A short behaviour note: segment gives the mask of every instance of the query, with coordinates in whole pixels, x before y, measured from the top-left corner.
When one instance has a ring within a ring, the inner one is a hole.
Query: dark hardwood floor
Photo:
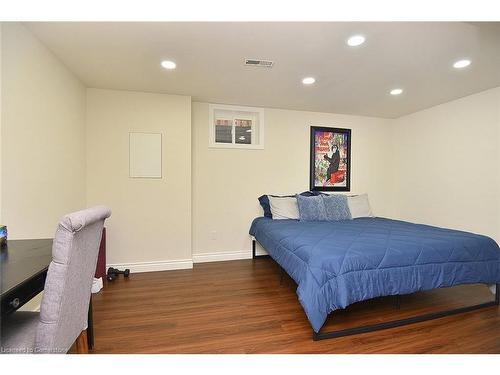
[[[347,337],[316,342],[312,340],[311,328],[297,299],[292,281],[286,278],[280,287],[278,266],[269,259],[259,259],[199,264],[191,270],[131,274],[129,279],[120,278],[106,285],[100,293],[94,296],[94,315],[95,347],[92,353],[500,353],[500,308],[497,306],[464,314],[387,330]],[[403,318],[408,316],[484,302],[494,298],[485,285],[470,285],[419,293],[402,297],[401,309],[395,308],[393,296],[357,303],[344,311],[333,312],[325,329],[341,328]]]

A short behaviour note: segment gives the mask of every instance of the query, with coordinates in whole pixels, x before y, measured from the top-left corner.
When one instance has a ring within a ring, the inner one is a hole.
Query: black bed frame
[[[398,327],[454,315],[494,306],[500,305],[500,284],[496,284],[495,299],[491,301],[479,304],[454,309],[419,315],[403,319],[380,323],[326,332],[315,332],[313,329],[313,340],[316,341],[353,335],[381,330]],[[252,238],[252,255],[253,259],[260,258],[270,258],[270,255],[256,255],[256,240]],[[280,285],[283,278],[284,272],[280,265],[281,274],[280,279]],[[399,306],[400,300],[400,296],[397,296],[397,305]]]

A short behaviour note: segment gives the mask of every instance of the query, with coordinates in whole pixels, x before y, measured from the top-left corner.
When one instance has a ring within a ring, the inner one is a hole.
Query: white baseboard
[[[259,256],[265,255],[269,255],[264,249],[257,241],[256,244],[256,255]],[[253,237],[252,238],[253,240]]]
[[[490,284],[492,285],[489,285],[490,292],[495,295],[496,293],[496,285],[494,284]]]
[[[203,253],[193,254],[192,259],[188,259],[168,261],[142,262],[130,263],[107,264],[105,268],[113,267],[121,270],[129,268],[131,273],[148,272],[187,269],[192,269],[194,263],[200,263],[226,261],[235,260],[252,259],[252,252],[250,248],[249,250],[230,252],[223,252]],[[267,255],[267,253],[257,244],[256,255]]]
[[[162,271],[174,270],[189,269],[193,268],[193,261],[190,259],[185,259],[181,260],[164,261],[144,262],[131,263],[109,264],[106,265],[107,268],[112,267],[122,270],[129,268],[131,273],[149,272]]]
[[[265,250],[257,248],[256,251],[256,256],[265,256],[269,255]]]
[[[251,250],[244,250],[246,251],[228,252],[202,253],[193,254],[193,263],[199,263],[212,262],[225,261],[247,259],[252,259],[252,254]]]

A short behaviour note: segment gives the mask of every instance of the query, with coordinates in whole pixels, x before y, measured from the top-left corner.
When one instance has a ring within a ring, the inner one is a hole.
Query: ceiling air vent
[[[275,62],[267,60],[251,59],[247,59],[249,58],[245,59],[245,65],[248,66],[254,66],[272,68]]]

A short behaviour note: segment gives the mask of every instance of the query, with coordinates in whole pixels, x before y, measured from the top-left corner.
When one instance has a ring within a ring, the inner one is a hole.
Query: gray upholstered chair
[[[110,209],[103,206],[98,206],[64,216],[57,228],[52,250],[52,260],[49,267],[40,309],[40,313],[22,312],[15,312],[2,322],[1,343],[3,353],[24,353],[28,352],[39,353],[66,353],[76,340],[78,352],[86,352],[86,334],[88,310],[91,293],[91,287],[96,266],[101,235],[105,219],[111,215]]]

